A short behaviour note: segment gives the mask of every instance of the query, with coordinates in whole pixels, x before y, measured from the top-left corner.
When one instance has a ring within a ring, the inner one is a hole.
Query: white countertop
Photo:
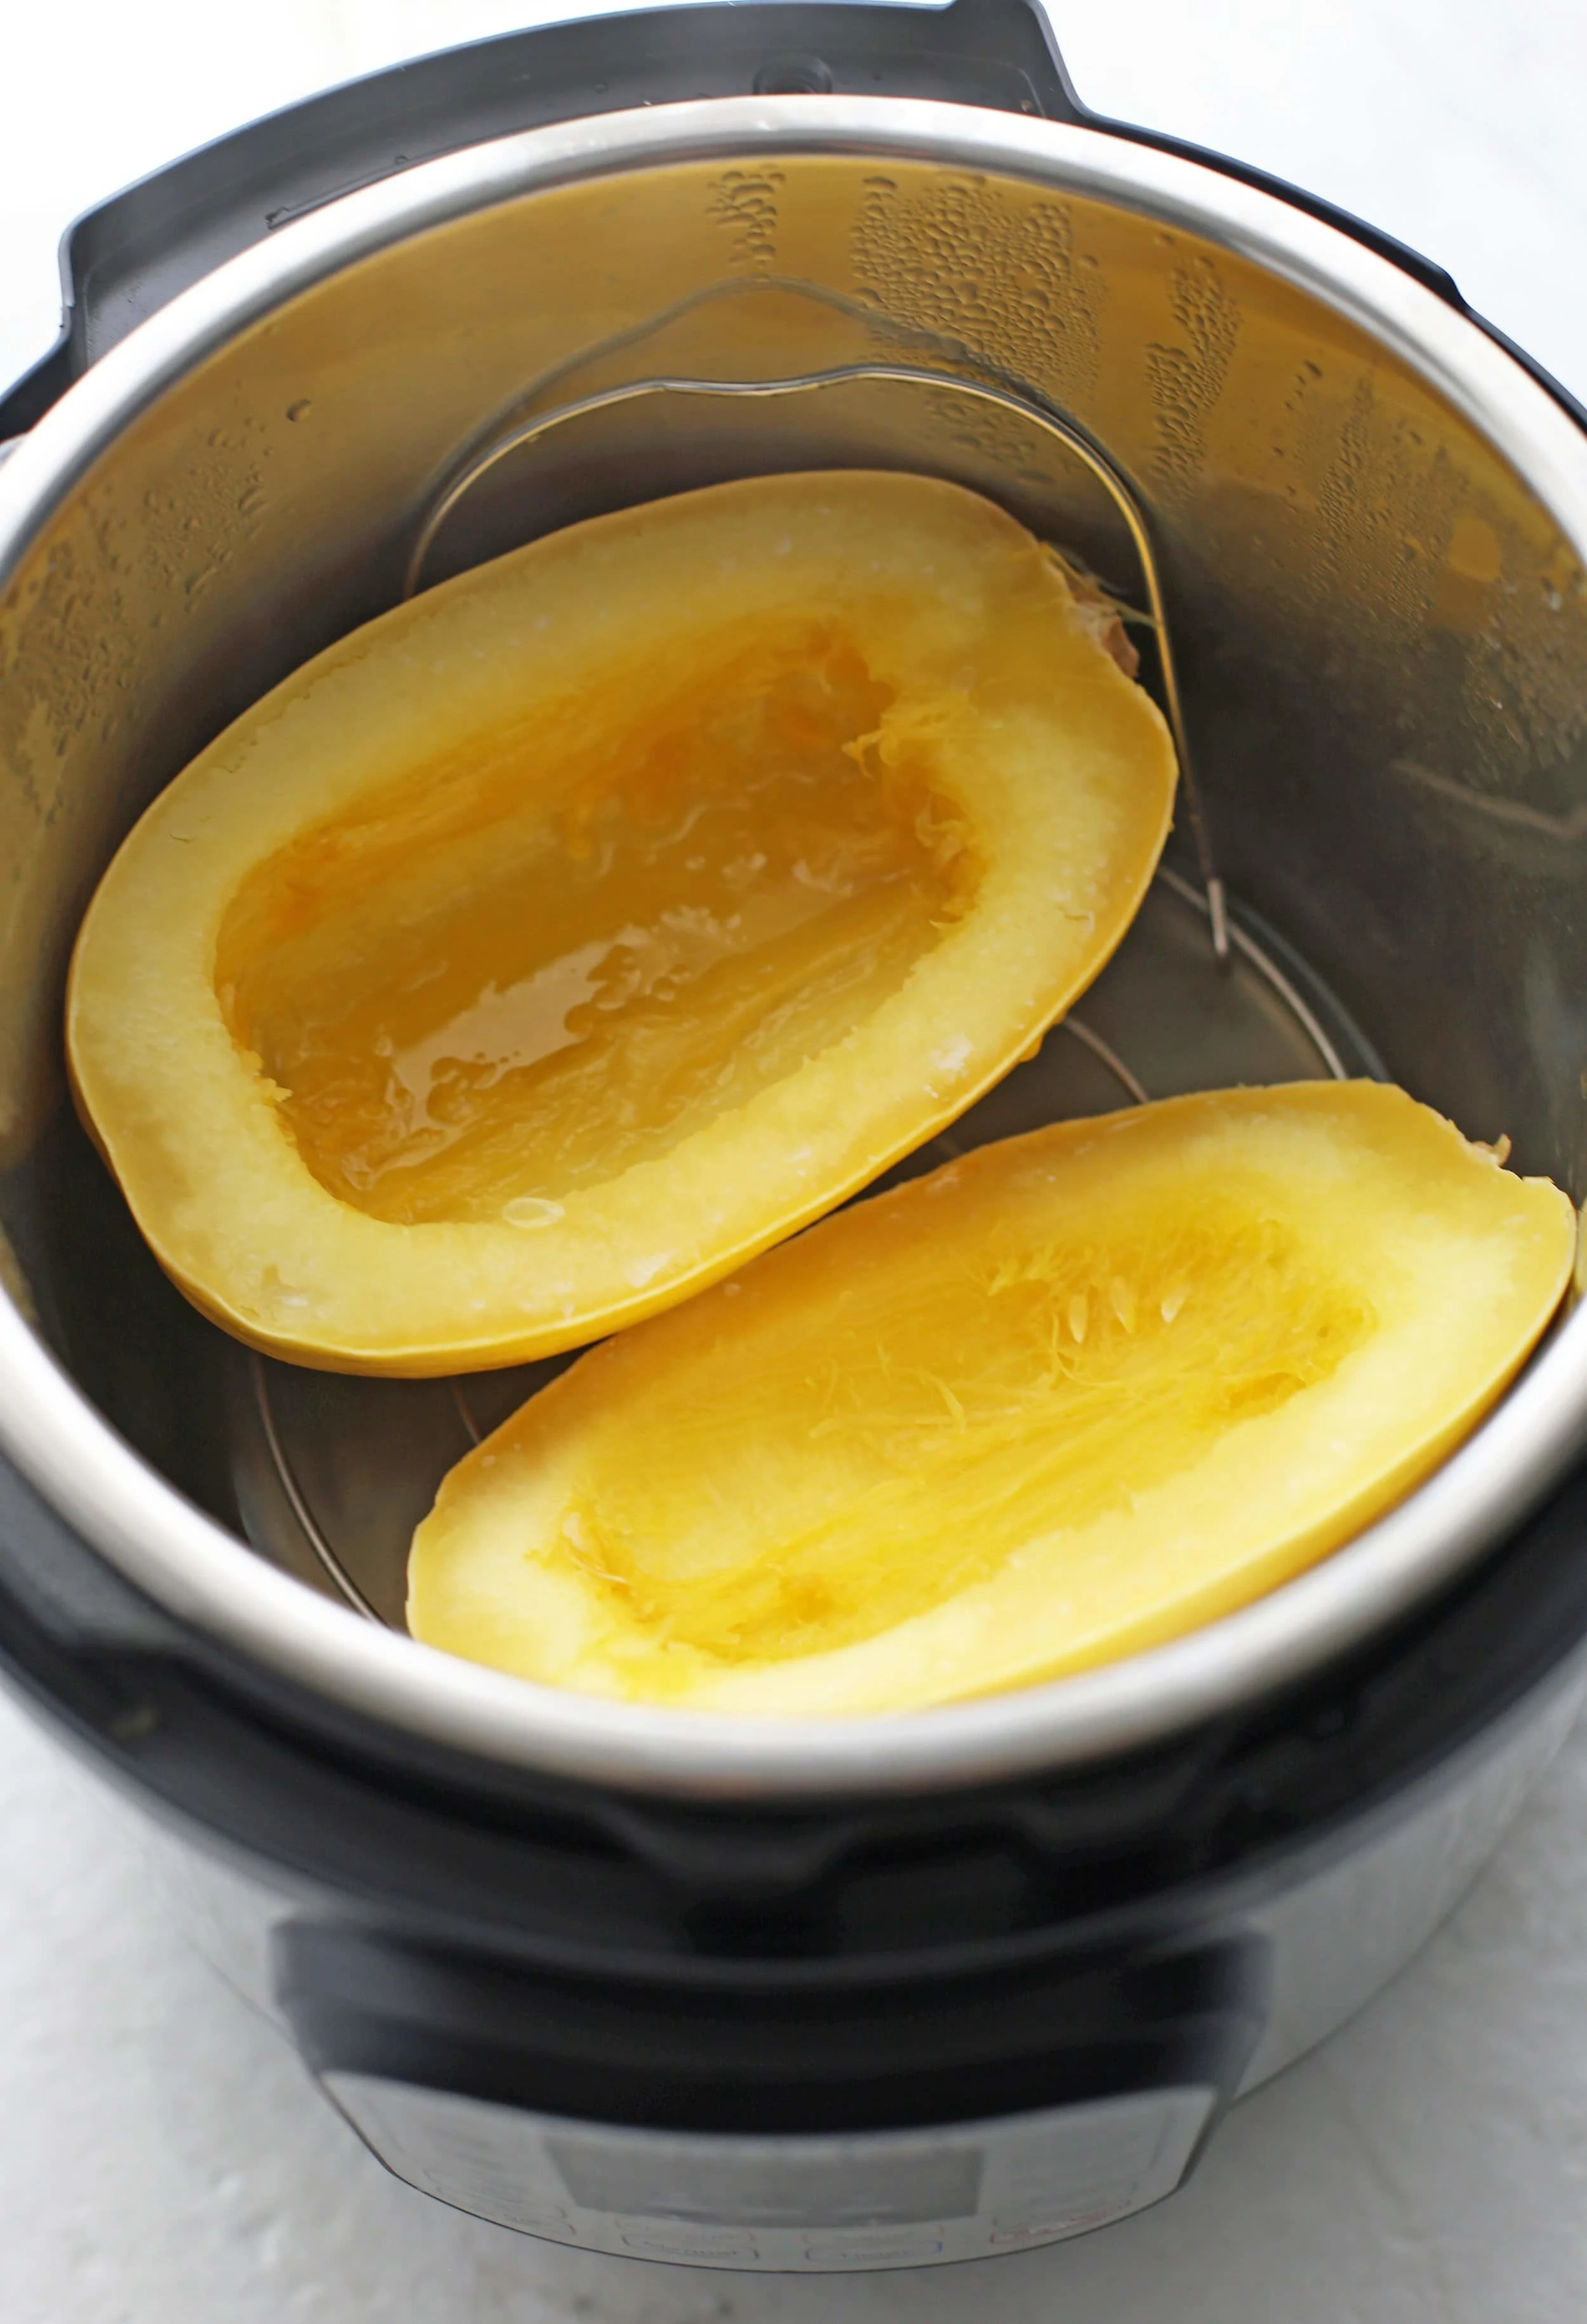
[[[452,2214],[389,2179],[313,2094],[279,2036],[214,1978],[149,1869],[130,1815],[8,1705],[0,1702],[0,2317],[5,2324],[1559,2324],[1587,2314],[1587,1733],[1568,1748],[1463,1908],[1407,1975],[1342,2037],[1235,2112],[1193,2182],[1168,2206],[1085,2242],[976,2268],[842,2280],[715,2276],[568,2255]],[[1351,207],[1447,265],[1474,304],[1587,395],[1587,179],[1581,168],[1587,32],[1582,0],[1203,0],[1053,1],[1061,41],[1081,93],[1094,104],[1256,161]],[[0,33],[0,381],[47,349],[55,331],[54,237],[69,215],[203,138],[328,82],[431,47],[568,11],[489,0],[280,0],[265,14],[206,0],[60,0],[14,11]]]

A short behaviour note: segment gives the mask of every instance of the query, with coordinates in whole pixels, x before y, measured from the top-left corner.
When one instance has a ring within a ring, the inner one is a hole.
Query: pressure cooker
[[[156,1821],[193,1916],[378,2157],[432,2197],[575,2247],[745,2270],[884,2269],[1021,2250],[1103,2226],[1172,2192],[1234,2101],[1335,2029],[1399,1970],[1454,1902],[1566,1731],[1587,1686],[1587,1322],[1567,1314],[1488,1422],[1429,1483],[1313,1572],[1179,1643],[1027,1691],[913,1714],[805,1722],[691,1715],[535,1687],[424,1648],[402,1627],[406,1543],[446,1468],[546,1378],[546,1367],[454,1381],[350,1380],[251,1356],[187,1307],[151,1259],[66,1098],[59,1037],[65,960],[96,880],[148,800],[225,724],[311,654],[417,588],[576,519],[733,475],[846,466],[925,471],[983,491],[1130,597],[1188,774],[1183,824],[1131,936],[1076,1012],[952,1133],[957,1144],[1203,1084],[1385,1074],[1581,1198],[1587,1186],[1587,414],[1465,306],[1445,274],[1367,226],[1243,165],[1088,114],[1027,0],[956,0],[944,10],[771,1],[591,20],[463,47],[315,98],[175,162],[71,228],[60,345],[0,402],[0,1660],[14,1689]]]

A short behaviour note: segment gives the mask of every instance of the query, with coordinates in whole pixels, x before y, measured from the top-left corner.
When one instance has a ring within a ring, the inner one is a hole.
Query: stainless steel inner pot
[[[938,1785],[1094,1759],[1252,1698],[1384,1626],[1503,1537],[1573,1461],[1587,1418],[1587,1323],[1567,1320],[1478,1437],[1412,1499],[1311,1574],[1197,1636],[1116,1666],[982,1704],[821,1727],[687,1717],[544,1692],[422,1649],[397,1631],[403,1513],[508,1392],[325,1382],[252,1366],[214,1333],[142,1379],[83,1356],[82,1317],[117,1342],[118,1231],[64,1164],[58,1024],[64,963],[81,909],[110,853],[147,800],[229,719],[320,647],[395,601],[422,540],[425,582],[577,517],[731,474],[843,464],[922,468],[985,490],[1129,593],[1141,580],[1127,526],[1087,466],[1011,406],[896,377],[847,378],[810,395],[608,394],[643,380],[759,383],[848,370],[948,374],[1069,420],[1107,454],[1145,515],[1159,563],[1212,853],[1231,896],[1235,958],[1215,962],[1195,852],[1179,853],[1124,954],[1010,1102],[1028,1119],[1216,1079],[1383,1069],[1481,1138],[1511,1137],[1518,1164],[1587,1192],[1587,920],[1577,905],[1587,834],[1587,441],[1545,387],[1437,294],[1333,227],[1205,167],[1080,130],[943,104],[794,97],[688,103],[534,131],[411,171],[301,218],[187,292],[103,359],[0,468],[0,1108],[7,1214],[42,1324],[0,1311],[0,1442],[58,1511],[150,1596],[243,1652],[410,1731],[506,1761],[664,1792],[749,1795]],[[194,1475],[223,1462],[259,1554],[197,1507]],[[162,1404],[166,1474],[131,1449],[140,1397]],[[582,416],[537,437],[534,416],[573,403]]]

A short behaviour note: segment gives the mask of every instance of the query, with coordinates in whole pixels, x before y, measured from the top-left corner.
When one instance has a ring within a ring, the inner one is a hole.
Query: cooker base
[[[535,2111],[326,2059],[317,2060],[321,2087],[369,2148],[397,2176],[443,2202],[525,2233],[578,2248],[695,2266],[765,2272],[847,2273],[931,2265],[1037,2247],[1108,2226],[1171,2194],[1192,2168],[1227,2101],[1188,2071],[1105,2099],[901,2130],[796,2136],[699,2134]],[[1581,1655],[1407,1791],[1253,1870],[1233,1869],[1203,1929],[1219,1943],[1266,1949],[1266,2021],[1234,2093],[1243,2098],[1340,2030],[1407,1966],[1456,1905],[1576,1721],[1587,1683]],[[296,1940],[320,1945],[327,1923],[299,1920],[299,1904],[218,1859],[150,1832],[151,1852],[198,1947],[234,1990],[310,2053],[281,1974]],[[361,1949],[355,1923],[329,1923],[335,1945]],[[380,1982],[379,1948],[368,1955],[368,1986]]]

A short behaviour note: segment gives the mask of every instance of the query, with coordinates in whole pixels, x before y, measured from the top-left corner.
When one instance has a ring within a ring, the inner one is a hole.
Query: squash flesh
[[[1562,1296],[1574,1252],[1574,1213],[1555,1187],[1515,1179],[1402,1093],[1372,1084],[1309,1084],[1194,1097],[1004,1142],[829,1221],[689,1305],[585,1357],[454,1470],[413,1544],[409,1627],[431,1644],[555,1684],[695,1707],[802,1716],[904,1709],[1030,1683],[1162,1642],[1250,1600],[1336,1546],[1426,1476],[1504,1388]]]
[[[264,864],[232,904],[220,935],[216,978],[234,1035],[285,1093],[280,1110],[314,1176],[342,1200],[386,1221],[496,1220],[515,1201],[525,1214],[660,1153],[839,1039],[889,996],[974,899],[977,865],[965,815],[913,766],[865,768],[866,749],[895,702],[841,635],[810,628],[743,646],[678,685],[656,669],[613,669],[612,695],[647,705],[634,724],[594,740],[546,734],[447,781],[448,814],[436,814],[436,770],[425,768]]]
[[[913,476],[840,475],[728,484],[577,527],[444,586],[335,646],[242,719],[156,800],[115,860],[83,923],[69,988],[68,1048],[77,1097],[158,1258],[204,1312],[259,1348],[331,1369],[414,1375],[506,1364],[579,1344],[673,1303],[836,1204],[975,1102],[1091,980],[1127,928],[1165,837],[1176,771],[1161,718],[1113,660],[1054,558],[989,503]]]

